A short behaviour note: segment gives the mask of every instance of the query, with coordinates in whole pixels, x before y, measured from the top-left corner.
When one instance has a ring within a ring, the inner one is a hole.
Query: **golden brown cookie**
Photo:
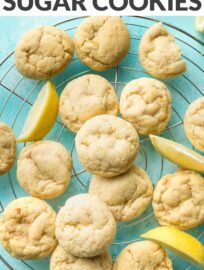
[[[65,32],[55,27],[51,26],[40,26],[31,30],[25,34],[20,40],[16,47],[14,57],[15,55],[15,64],[19,72],[23,75],[31,79],[44,80],[51,78],[56,75],[63,71],[66,67],[71,61],[74,53],[74,44],[68,33]]]
[[[118,176],[112,178],[108,178],[94,175],[91,181],[89,189],[89,193],[97,196],[101,198],[108,206],[117,221],[127,221],[137,217],[143,213],[148,206],[151,200],[153,191],[153,187],[148,175],[144,170],[136,166],[133,166],[126,172]]]
[[[204,115],[204,97],[201,97],[190,104],[186,112],[184,120],[184,126],[186,134],[189,140],[194,147],[203,152],[204,152],[204,142],[203,138],[204,134],[204,123],[203,119]]]
[[[17,178],[21,186],[29,193],[33,196],[43,199],[49,199],[54,198],[60,195],[64,192],[68,185],[70,181],[71,176],[72,160],[70,154],[63,145],[57,142],[53,141],[39,141],[25,147],[20,154],[18,159],[17,166]]]
[[[0,220],[0,240],[4,248],[13,256],[20,259],[41,259],[46,257],[50,255],[55,248],[57,244],[55,237],[55,224],[56,214],[52,208],[46,202],[36,198],[32,197],[25,197],[14,200],[10,203],[6,208]]]
[[[104,71],[109,69],[117,65],[127,54],[129,50],[130,44],[130,36],[128,30],[126,26],[120,17],[102,16],[93,16],[84,20],[80,26],[77,29],[74,40],[77,54],[80,60],[85,64],[94,70],[99,71]]]
[[[186,230],[198,226],[204,222],[204,179],[198,174],[192,171],[186,170],[182,170],[173,174],[165,175],[157,184],[154,191],[153,198],[153,205],[154,213],[157,219],[161,225],[172,226],[177,228],[181,230]]]
[[[178,76],[186,71],[186,62],[180,58],[182,53],[180,48],[175,42],[174,36],[165,29],[164,25],[161,22],[154,25],[147,30],[141,40],[139,48],[139,58],[142,66],[146,69],[148,73],[155,77],[163,79],[167,79]]]
[[[57,239],[66,252],[78,257],[93,257],[98,255],[104,252],[109,246],[112,242],[115,236],[116,228],[116,224],[114,218],[112,214],[106,205],[96,196],[88,194],[79,194],[67,200],[64,207],[61,208],[57,216],[56,223],[56,235]]]
[[[100,175],[106,177],[112,177],[123,173],[129,169],[133,164],[133,162],[136,157],[138,151],[139,145],[139,140],[137,132],[133,126],[128,122],[120,118],[114,116],[108,115],[101,115],[93,118],[87,121],[82,127],[77,134],[76,139],[76,148],[78,155],[79,159],[86,169],[92,173],[96,175]]]
[[[128,121],[134,125],[139,134],[145,135],[154,134],[159,134],[164,131],[171,117],[172,107],[172,100],[171,95],[168,89],[165,84],[155,79],[149,78],[140,78],[132,81],[127,84],[122,92],[120,102],[120,111],[124,119]]]
[[[110,83],[104,78],[97,75],[91,74],[82,76],[68,83],[61,95],[60,100],[59,109],[60,115],[64,124],[73,132],[77,132],[85,122],[96,115],[107,114],[113,115],[117,116],[119,112],[119,107],[117,97],[114,89]]]
[[[0,122],[0,175],[1,175],[9,171],[12,167],[14,163],[16,156],[16,139],[14,134],[12,130],[9,126],[2,122]]]
[[[145,270],[143,269],[152,270],[173,270],[173,267],[171,261],[166,253],[160,245],[154,242],[150,241],[140,241],[129,245],[124,249],[122,251],[118,256],[114,264],[113,270]]]
[[[51,257],[50,266],[50,270],[112,270],[112,259],[109,253],[108,252],[104,252],[101,254],[95,257],[89,258],[81,258],[73,256],[65,251],[62,247],[58,245]]]

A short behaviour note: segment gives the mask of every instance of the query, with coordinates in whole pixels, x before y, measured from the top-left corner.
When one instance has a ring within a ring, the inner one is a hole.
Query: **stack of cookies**
[[[153,194],[153,185],[147,173],[134,163],[139,150],[139,135],[161,134],[166,129],[171,117],[172,107],[171,94],[166,84],[156,79],[169,79],[179,75],[186,71],[186,63],[181,58],[181,50],[175,43],[175,39],[164,27],[162,23],[157,23],[143,34],[139,48],[139,57],[141,64],[149,74],[157,78],[144,77],[131,81],[124,86],[119,102],[114,88],[109,81],[99,75],[91,74],[79,77],[66,85],[60,97],[59,111],[62,121],[66,127],[76,134],[75,140],[78,157],[84,168],[92,174],[88,194],[80,194],[68,199],[57,215],[45,200],[55,198],[63,193],[68,186],[71,177],[72,161],[71,155],[62,144],[52,141],[39,141],[25,147],[19,155],[17,165],[17,178],[20,184],[32,197],[26,197],[15,200],[6,208],[0,222],[0,237],[2,245],[13,256],[20,259],[40,259],[52,254],[50,266],[50,270],[94,270],[173,269],[172,263],[163,249],[156,243],[149,241],[139,241],[128,246],[120,253],[113,267],[111,256],[107,250],[113,241],[116,233],[116,222],[125,222],[136,218],[146,210],[153,196],[153,207],[155,215],[160,224],[173,226],[183,230],[197,226],[204,221],[204,182],[201,176],[191,171],[181,170],[173,174],[164,176],[158,183]],[[28,78],[46,80],[62,72],[71,61],[74,53],[74,46],[80,61],[95,71],[105,71],[119,64],[129,51],[130,45],[130,37],[127,27],[120,17],[89,17],[78,28],[73,42],[68,34],[54,27],[46,26],[39,27],[29,32],[20,40],[15,51],[15,64],[20,73]],[[0,123],[0,174],[7,172],[13,165],[16,153],[15,135],[7,125]],[[187,134],[191,142],[202,151],[204,146],[199,134],[200,126],[197,111],[202,112],[204,105],[203,98],[191,106],[186,114],[185,125]],[[122,118],[118,117],[120,111]]]

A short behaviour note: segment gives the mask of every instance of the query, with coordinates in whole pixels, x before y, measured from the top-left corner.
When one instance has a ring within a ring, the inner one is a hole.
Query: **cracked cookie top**
[[[173,226],[181,230],[186,230],[197,226],[201,224],[204,220],[204,179],[198,174],[192,171],[186,170],[182,170],[173,174],[165,175],[157,184],[153,196],[153,205],[154,213],[156,217],[161,225]]]
[[[24,35],[20,40],[15,50],[15,63],[18,70],[21,74],[31,79],[44,80],[48,79],[54,76],[63,71],[66,67],[71,61],[74,53],[74,44],[68,33],[65,32],[52,26],[41,26],[31,30]]]
[[[122,92],[120,102],[120,110],[123,118],[132,123],[138,132],[138,133],[143,135],[154,134],[158,134],[162,132],[166,127],[170,119],[172,110],[172,102],[171,95],[168,89],[165,84],[157,80],[149,78],[139,78],[141,79],[134,80],[127,84]]]
[[[120,118],[114,116],[108,115],[101,115],[90,119],[85,123],[79,131],[76,137],[76,148],[78,155],[79,159],[86,169],[95,175],[99,175],[107,177],[112,177],[121,174],[126,171],[132,166],[133,162],[136,157],[138,151],[139,145],[139,141],[138,137],[137,132],[133,126],[128,122]]]
[[[112,214],[106,205],[96,196],[91,195],[87,194],[79,194],[67,200],[64,207],[61,208],[57,216],[56,223],[56,236],[58,240],[60,245],[69,253],[75,256],[80,257],[93,257],[100,254],[105,251],[112,242],[115,236],[116,228],[116,223]]]
[[[48,199],[56,197],[63,193],[68,185],[70,180],[71,175],[72,161],[71,157],[69,153],[63,145],[57,142],[53,141],[40,141],[27,146],[22,150],[19,156],[17,164],[17,178],[21,186],[29,193],[33,196],[43,199]]]
[[[65,251],[62,247],[58,245],[51,257],[50,266],[50,270],[79,270],[112,270],[112,259],[109,253],[108,252],[104,252],[101,254],[95,257],[89,258],[81,258],[73,256]]]
[[[80,60],[85,64],[94,70],[99,71],[104,71],[109,69],[118,64],[127,54],[129,50],[130,44],[130,36],[128,30],[126,26],[120,17],[101,16],[97,17],[93,16],[86,19],[82,23],[78,28],[76,32],[74,40],[77,54]]]
[[[86,121],[91,118],[97,115],[104,114],[118,115],[119,107],[117,97],[114,89],[110,83],[104,78],[100,76],[91,74],[89,75],[85,75],[74,80],[68,83],[61,95],[59,109],[61,118],[63,122],[68,128],[74,132],[77,132]]]
[[[1,175],[9,171],[13,165],[16,157],[16,139],[14,134],[12,130],[9,126],[2,122],[0,122],[0,175]]]
[[[179,46],[175,43],[175,39],[173,35],[168,32],[163,26],[162,22],[161,22],[154,25],[147,30],[143,36],[140,43],[139,50],[139,58],[142,66],[146,69],[148,73],[155,77],[163,79],[167,79],[178,76],[186,71],[186,63],[181,57],[182,52]]]
[[[114,265],[113,270],[136,270],[134,269],[141,270],[173,270],[172,264],[166,253],[160,245],[154,242],[150,241],[140,241],[129,245],[124,249],[122,251],[117,257]]]
[[[127,221],[137,217],[142,214],[149,204],[152,196],[153,190],[152,184],[146,172],[142,169],[136,166],[134,166],[125,173],[115,177],[111,178],[102,177],[94,175],[91,181],[89,189],[89,193],[93,195],[99,196],[108,206],[117,221]]]
[[[49,256],[55,248],[57,244],[55,237],[55,224],[56,214],[52,208],[45,202],[39,199],[32,197],[25,197],[14,200],[10,203],[6,208],[0,220],[0,239],[2,244],[7,251],[13,256],[20,259],[40,259]]]
[[[186,134],[188,138],[192,144],[194,146],[199,150],[203,152],[204,152],[204,139],[203,141],[204,133],[204,124],[203,120],[204,114],[204,99],[203,97],[196,100],[192,103],[191,103],[186,112],[184,120],[184,126]]]

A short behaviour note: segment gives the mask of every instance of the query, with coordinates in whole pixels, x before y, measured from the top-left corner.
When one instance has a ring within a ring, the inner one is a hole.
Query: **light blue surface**
[[[201,54],[204,49],[200,43],[183,33],[171,27],[167,27],[177,38],[177,43],[182,47],[183,55],[187,59],[188,70],[185,75],[169,80],[167,84],[173,96],[173,115],[168,127],[171,127],[171,132],[167,131],[163,135],[169,138],[174,138],[180,142],[190,146],[184,133],[182,124],[182,120],[189,103],[204,94],[204,58]],[[13,66],[13,54],[0,67],[0,121],[4,121],[13,127],[17,136],[19,135],[28,111],[31,105],[34,101],[43,83],[40,83],[23,78],[16,70]],[[117,83],[115,82],[116,78],[116,69],[114,68],[108,71],[101,74],[112,82],[119,96],[125,83],[133,79],[145,76],[149,76],[140,66],[137,55],[139,40],[146,28],[152,25],[153,21],[141,18],[123,17],[130,31],[132,39],[130,53],[120,65],[118,71]],[[64,17],[26,17],[6,18],[0,17],[0,62],[8,53],[12,51],[21,34],[34,26],[41,24],[53,24],[70,18]],[[130,222],[118,224],[117,234],[114,245],[112,245],[110,250],[114,258],[127,242],[139,239],[140,234],[151,228],[157,226],[158,224],[153,216],[151,207],[149,207],[145,213],[137,219]],[[141,145],[139,156],[136,162],[148,172],[154,184],[158,181],[161,175],[175,171],[175,165],[163,159],[154,150],[147,139]],[[0,199],[3,208],[16,197],[20,197],[26,194],[19,185],[16,179],[16,164],[10,173],[0,177]],[[67,82],[81,74],[90,73],[89,69],[80,63],[75,55],[74,60],[64,73],[54,79],[59,95]],[[36,270],[45,270],[49,269],[48,264],[49,259],[38,262],[31,261],[27,262],[28,266],[25,265],[25,262],[14,259],[0,247],[0,255],[11,265],[12,269],[19,270],[29,269],[30,266]],[[46,138],[61,141],[71,152],[74,135],[62,126],[60,118]],[[166,17],[164,18],[159,18],[183,29],[197,38],[204,41],[203,36],[195,32],[193,26],[194,17],[183,18],[181,17]],[[65,193],[60,197],[49,202],[56,209],[65,202],[68,197],[81,192],[86,192],[87,189],[80,184],[76,177],[73,177],[70,185]],[[189,264],[172,254],[169,254],[173,260],[175,270],[192,270],[198,268],[189,266]],[[189,231],[204,243],[204,225]],[[60,25],[60,28],[66,30],[74,27],[78,25],[81,19],[77,19]],[[74,168],[77,173],[83,169],[77,158],[74,147],[73,154]],[[80,180],[87,186],[91,176],[86,172],[79,175]],[[0,270],[9,269],[3,261],[0,256]],[[18,144],[18,153],[22,148],[24,144]],[[75,29],[68,32],[73,36]],[[3,75],[9,70],[6,76]],[[26,98],[26,102],[22,101]]]

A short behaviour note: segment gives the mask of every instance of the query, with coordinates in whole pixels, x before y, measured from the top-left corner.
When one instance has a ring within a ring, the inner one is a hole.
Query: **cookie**
[[[6,250],[13,256],[19,259],[41,259],[46,257],[50,255],[55,248],[57,244],[55,237],[55,224],[56,214],[52,208],[46,202],[36,198],[32,197],[24,197],[15,200],[8,205],[5,210],[0,220],[0,239],[1,243]]]
[[[74,256],[81,257],[93,257],[98,255],[105,251],[112,242],[115,236],[116,228],[116,224],[114,218],[112,214],[106,205],[97,197],[92,195],[86,194],[79,194],[67,200],[65,206],[61,208],[57,216],[56,223],[56,236],[60,245],[64,248],[64,250]]]
[[[74,40],[77,54],[79,59],[86,65],[92,69],[98,71],[104,71],[109,69],[119,64],[123,58],[127,55],[130,47],[130,36],[128,30],[126,26],[120,17],[102,16],[93,16],[84,20],[77,29]]]
[[[181,230],[186,230],[198,226],[204,222],[204,179],[198,174],[192,171],[186,170],[182,170],[173,174],[165,175],[157,184],[153,196],[153,208],[155,216],[161,225],[165,225],[175,227]]]
[[[17,178],[21,186],[29,193],[33,196],[43,199],[50,199],[58,196],[64,192],[68,185],[70,181],[71,175],[72,161],[71,157],[69,153],[63,145],[57,142],[53,141],[39,141],[25,147],[20,154],[18,159],[17,166]]]
[[[150,241],[140,241],[129,245],[124,249],[122,251],[118,256],[113,267],[113,270],[145,270],[143,269],[152,270],[173,270],[172,264],[170,258],[169,260],[168,256],[162,247],[158,244],[154,242]]]
[[[204,114],[204,97],[201,97],[190,104],[186,112],[184,119],[184,124],[185,132],[189,140],[194,147],[203,152],[204,152],[204,142],[203,138],[204,134],[204,124],[203,120]]]
[[[48,79],[62,72],[71,61],[73,57],[74,51],[74,44],[68,33],[65,32],[52,26],[40,26],[33,29],[26,33],[20,40],[16,47],[14,56],[15,58],[15,65],[18,70],[22,75],[31,79],[44,80]]]
[[[12,130],[9,126],[2,122],[0,122],[0,175],[1,175],[9,171],[12,167],[14,163],[16,156],[16,139],[14,134]]]
[[[59,111],[63,122],[67,128],[76,133],[86,121],[91,118],[97,115],[103,114],[118,115],[119,111],[119,107],[117,97],[114,89],[110,83],[104,78],[100,76],[91,74],[92,75],[85,75],[74,80],[68,83],[61,95],[60,100]]]
[[[172,107],[172,100],[171,95],[168,89],[165,84],[157,80],[149,78],[139,78],[141,79],[134,80],[127,84],[122,92],[120,102],[120,111],[124,119],[132,123],[138,132],[138,133],[143,135],[154,134],[159,134],[164,131],[171,117]]]
[[[134,166],[123,174],[120,175],[113,178],[102,177],[94,175],[91,181],[89,189],[89,193],[93,195],[99,196],[108,206],[117,221],[127,221],[137,217],[143,213],[149,204],[152,196],[153,190],[152,184],[146,172],[142,169],[136,166]]]
[[[186,62],[181,59],[182,52],[179,46],[175,43],[175,39],[173,35],[166,30],[161,22],[154,25],[147,30],[143,36],[140,43],[139,48],[139,57],[141,65],[145,68],[148,73],[155,77],[163,79],[169,79],[178,76],[186,71]]]
[[[85,168],[90,172],[96,175],[99,175],[107,177],[111,177],[119,175],[126,171],[132,166],[133,162],[136,157],[138,151],[139,143],[137,132],[133,126],[128,122],[124,120],[114,116],[108,115],[101,115],[93,118],[87,121],[82,127],[79,131],[76,137],[76,148],[78,155],[79,159]]]
[[[81,258],[73,256],[65,251],[62,247],[58,245],[51,257],[50,266],[50,270],[75,270],[73,269],[80,270],[112,270],[112,259],[109,253],[105,252],[95,257],[91,258]]]

